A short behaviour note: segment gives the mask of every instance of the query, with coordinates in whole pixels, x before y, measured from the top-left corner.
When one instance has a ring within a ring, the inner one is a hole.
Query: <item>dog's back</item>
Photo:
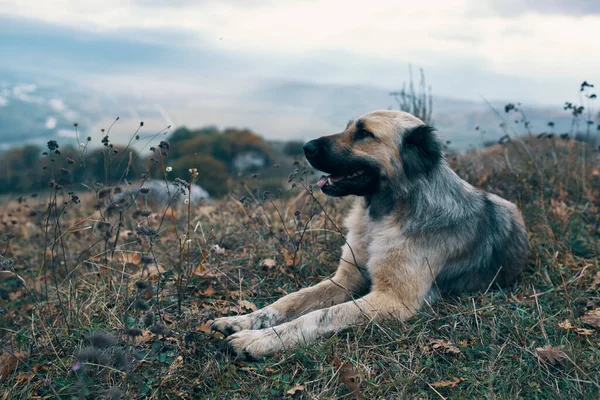
[[[442,293],[455,293],[485,290],[496,285],[505,286],[515,280],[523,270],[527,262],[527,255],[529,248],[526,229],[520,212],[514,204],[495,195],[480,191],[483,203],[476,221],[465,221],[464,225],[458,228],[454,233],[459,241],[463,242],[463,251],[449,258],[445,266],[436,277],[436,285]]]

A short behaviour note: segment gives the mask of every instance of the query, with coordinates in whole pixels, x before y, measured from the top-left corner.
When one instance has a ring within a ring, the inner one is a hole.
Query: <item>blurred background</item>
[[[374,109],[401,108],[401,103],[415,95],[427,103],[432,122],[454,150],[462,151],[495,143],[506,133],[507,124],[515,134],[551,130],[558,133],[572,131],[572,110],[563,108],[565,103],[586,104],[580,82],[600,82],[600,56],[597,39],[600,35],[600,2],[585,0],[482,0],[353,2],[333,0],[316,1],[226,0],[108,0],[0,1],[0,151],[31,144],[44,147],[48,139],[76,147],[85,142],[87,152],[103,146],[104,131],[119,117],[109,133],[114,146],[126,146],[134,138],[133,149],[155,145],[178,130],[181,141],[198,137],[198,132],[221,134],[228,130],[239,140],[240,132],[255,134],[246,141],[263,140],[281,153],[288,141],[302,142],[310,138],[341,131],[347,120]],[[203,139],[186,150],[205,153],[231,171],[237,167],[262,165],[274,156],[264,153],[265,145],[246,148],[242,161],[233,159],[240,151],[218,158]],[[516,104],[526,114],[528,126],[504,112],[506,103]],[[300,152],[297,143],[288,146],[288,153]]]

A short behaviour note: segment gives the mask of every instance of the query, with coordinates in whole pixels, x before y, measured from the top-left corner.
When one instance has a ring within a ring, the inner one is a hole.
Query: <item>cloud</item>
[[[48,129],[52,129],[56,128],[57,124],[57,119],[54,117],[48,117],[45,122],[45,128]]]
[[[558,15],[589,16],[600,15],[600,2],[593,0],[487,0],[493,11],[499,12],[503,15],[509,16],[520,15],[525,13],[529,13],[545,15],[550,14]]]
[[[416,2],[378,1],[376,8],[345,0],[241,1],[136,0],[70,0],[14,2],[0,0],[0,8],[5,15],[0,43],[0,50],[7,60],[24,65],[35,65],[42,58],[54,71],[73,71],[93,73],[103,69],[107,74],[135,77],[131,83],[156,80],[169,81],[178,86],[209,85],[216,92],[235,89],[235,80],[257,81],[273,79],[342,84],[364,84],[386,87],[399,84],[406,76],[407,63],[424,67],[435,88],[446,95],[476,96],[478,92],[489,97],[530,97],[545,102],[556,101],[565,89],[583,80],[600,81],[600,54],[594,51],[597,45],[594,33],[600,25],[600,14],[580,18],[567,11],[545,13],[571,3],[576,10],[587,9],[583,1],[563,2],[551,0],[547,8],[536,5],[542,3],[509,1],[509,6],[499,0],[423,0]]]

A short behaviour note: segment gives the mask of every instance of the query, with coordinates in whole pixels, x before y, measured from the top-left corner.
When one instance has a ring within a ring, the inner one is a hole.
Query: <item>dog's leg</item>
[[[390,317],[405,320],[415,314],[422,305],[425,297],[429,291],[433,280],[426,275],[422,268],[407,268],[400,265],[388,265],[392,268],[382,269],[381,274],[373,279],[373,292],[355,301],[350,301],[324,309],[314,311],[292,321],[267,329],[241,331],[228,338],[230,345],[238,356],[244,356],[249,359],[257,359],[285,349],[290,349],[302,343],[310,343],[320,336],[334,333],[356,325],[379,321]]]
[[[345,302],[354,296],[362,296],[368,289],[369,283],[367,279],[354,264],[354,256],[347,246],[345,246],[340,264],[334,277],[323,281],[318,284],[287,295],[283,297],[271,305],[249,314],[238,316],[219,318],[213,322],[212,329],[228,335],[244,330],[268,328],[293,319],[312,311]],[[361,263],[357,256],[357,263]],[[355,255],[357,250],[353,249]]]

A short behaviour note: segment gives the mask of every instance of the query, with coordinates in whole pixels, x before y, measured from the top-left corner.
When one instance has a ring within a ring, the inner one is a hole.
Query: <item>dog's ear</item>
[[[432,127],[427,125],[422,125],[406,131],[402,138],[400,148],[400,155],[406,176],[411,179],[423,174],[427,175],[435,167],[439,164],[443,157],[442,146],[440,140]]]

